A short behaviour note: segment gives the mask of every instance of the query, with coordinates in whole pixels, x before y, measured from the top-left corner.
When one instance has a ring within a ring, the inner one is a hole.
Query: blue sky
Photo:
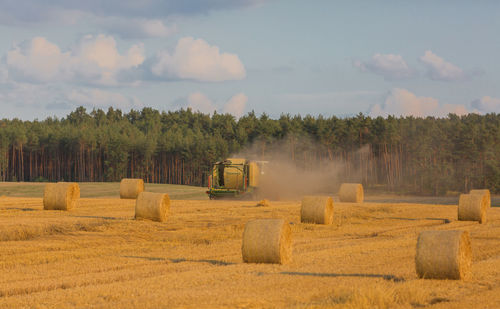
[[[180,1],[163,0],[137,1],[131,0],[85,1],[63,0],[40,1],[30,0],[0,0],[0,118],[43,119],[48,116],[62,117],[82,104],[86,109],[115,107],[127,111],[148,106],[161,110],[173,110],[190,107],[207,113],[228,112],[238,117],[252,110],[276,117],[283,113],[348,116],[361,112],[373,116],[404,115],[445,117],[449,112],[458,114],[500,112],[500,35],[500,4],[496,1],[279,1],[254,0]]]

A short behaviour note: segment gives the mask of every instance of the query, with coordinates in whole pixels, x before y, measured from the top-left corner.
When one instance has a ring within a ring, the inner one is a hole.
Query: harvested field
[[[183,185],[163,184],[154,184],[148,183],[144,185],[147,192],[168,193],[171,198],[176,199],[208,199],[208,198],[205,192],[207,188],[201,187],[187,186]],[[14,197],[43,197],[44,188],[47,183],[43,182],[0,182],[0,196],[4,195]],[[79,182],[82,198],[92,198],[96,197],[105,198],[114,198],[120,196],[120,182],[105,182],[101,183],[97,182]]]
[[[457,206],[368,202],[361,204],[336,202],[333,225],[300,224],[300,201],[274,201],[267,207],[255,207],[255,201],[172,200],[168,219],[165,223],[134,219],[135,200],[121,200],[117,198],[85,198],[82,184],[82,196],[75,208],[67,212],[43,210],[42,198],[0,197],[0,307],[109,307],[134,307],[147,308],[170,307],[205,307],[250,308],[271,307],[306,308],[361,308],[418,307],[431,306],[435,308],[500,307],[500,208],[489,209],[487,223],[457,221]],[[418,279],[415,269],[415,252],[418,234],[425,230],[463,230],[469,232],[472,245],[472,278],[464,281]],[[260,218],[283,218],[291,225],[293,249],[291,262],[287,264],[243,264],[241,250],[243,229],[248,220]]]

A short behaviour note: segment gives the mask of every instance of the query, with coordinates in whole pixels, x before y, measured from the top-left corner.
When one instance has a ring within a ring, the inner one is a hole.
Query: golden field
[[[433,308],[500,308],[500,208],[493,207],[489,210],[487,223],[457,222],[457,205],[442,205],[372,202],[360,204],[334,202],[334,223],[328,226],[300,223],[300,201],[271,201],[270,206],[258,207],[254,201],[171,200],[169,219],[163,223],[134,219],[135,200],[121,200],[117,198],[81,198],[72,211],[43,211],[42,198],[0,197],[0,307],[51,308],[75,307],[194,308],[204,307],[247,308],[276,307],[299,308],[416,308],[429,306]],[[419,231],[460,229],[470,231],[473,253],[472,279],[464,281],[418,279],[415,272],[415,248]],[[241,240],[245,222],[256,218],[283,218],[291,224],[293,240],[293,261],[287,265],[243,264],[241,253]]]

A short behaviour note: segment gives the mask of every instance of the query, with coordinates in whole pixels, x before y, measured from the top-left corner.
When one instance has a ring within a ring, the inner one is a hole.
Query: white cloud
[[[87,73],[88,68],[93,68],[99,74],[99,78],[96,84],[113,86],[118,84],[116,78],[119,71],[135,68],[144,62],[145,58],[144,53],[144,46],[141,44],[132,45],[125,54],[121,55],[117,50],[115,38],[101,34],[96,37],[88,35],[83,38],[73,51],[72,68],[76,73]]]
[[[240,93],[233,96],[228,100],[224,106],[223,111],[224,113],[228,113],[233,115],[238,118],[242,116],[244,112],[248,98],[244,93]]]
[[[22,79],[25,78],[31,81],[45,82],[56,79],[61,73],[61,65],[69,59],[69,53],[62,53],[58,46],[48,41],[42,37],[36,37],[29,41],[15,47],[7,53],[6,61],[9,71],[12,71],[14,76]]]
[[[466,79],[467,75],[462,69],[455,65],[447,61],[428,50],[424,55],[419,58],[421,62],[427,69],[427,76],[431,79],[435,80],[448,81],[457,81]]]
[[[166,26],[162,20],[156,19],[135,18],[135,19],[116,17],[107,17],[103,18],[98,18],[96,23],[109,32],[116,34],[123,38],[155,38],[153,37],[162,38],[168,37],[178,31],[176,25]]]
[[[487,113],[500,113],[500,100],[499,98],[495,98],[488,96],[484,96],[480,99],[474,100],[471,104],[472,106],[482,112]]]
[[[187,99],[188,107],[192,109],[193,111],[197,111],[201,112],[205,114],[211,114],[216,108],[213,102],[207,97],[203,94],[199,92],[195,92],[195,93],[190,94]]]
[[[369,72],[383,76],[387,80],[392,80],[407,79],[415,76],[415,71],[411,68],[408,65],[401,55],[391,54],[376,54],[368,61],[363,62],[358,60],[353,62],[353,65],[359,69],[364,72]]]
[[[198,111],[206,114],[210,114],[215,111],[224,113],[228,113],[238,118],[242,116],[244,112],[248,99],[248,97],[243,93],[239,93],[233,96],[221,107],[221,104],[216,103],[204,94],[200,92],[195,92],[188,95],[187,99],[182,99],[178,100],[179,107],[186,107],[190,108],[194,111]]]
[[[0,64],[0,84],[15,84],[19,85],[28,83],[42,85],[51,85],[55,86],[64,85],[68,88],[72,86],[80,87],[115,87],[137,85],[145,78],[151,78],[145,73],[152,66],[166,76],[156,77],[160,80],[181,79],[190,79],[200,81],[217,81],[242,78],[245,74],[244,68],[236,55],[219,52],[219,48],[208,45],[205,41],[186,38],[180,40],[177,48],[171,57],[167,52],[165,57],[161,58],[160,64],[153,62],[156,58],[146,61],[144,48],[142,44],[131,45],[127,50],[119,51],[115,40],[112,36],[102,35],[86,35],[74,45],[64,49],[42,37],[37,37],[12,47],[3,58],[4,64]],[[80,93],[79,99],[83,96],[101,98],[103,93],[93,92]],[[125,100],[114,97],[117,102],[125,102]]]
[[[134,108],[139,108],[145,106],[138,99],[134,97],[130,98],[118,93],[100,90],[101,89],[87,89],[77,89],[73,90],[66,95],[66,99],[75,106],[84,106],[94,108],[103,108],[112,107],[124,110],[128,110]]]
[[[64,52],[55,44],[42,37],[37,37],[20,45],[16,45],[7,53],[6,62],[10,77],[16,81],[44,83],[53,82],[73,82],[112,86],[117,85],[116,77],[119,71],[133,68],[139,66],[145,59],[143,45],[132,45],[124,55],[120,54],[117,49],[116,42],[113,37],[104,35],[93,36],[87,35],[75,46]]]
[[[440,117],[444,117],[448,115],[449,114],[455,114],[459,116],[464,115],[471,113],[473,113],[476,111],[470,111],[466,106],[459,104],[443,104],[438,110],[436,114],[436,116]]]
[[[195,39],[191,37],[186,37],[179,40],[173,54],[166,51],[161,52],[157,55],[157,59],[153,63],[151,70],[154,76],[158,78],[171,79],[188,79],[192,80],[214,82],[228,80],[239,80],[244,78],[246,74],[244,67],[237,55],[228,53],[220,53],[218,46],[212,46],[202,39]]]
[[[460,105],[448,104],[440,105],[437,99],[429,97],[417,97],[416,95],[405,89],[394,88],[388,95],[383,104],[376,104],[372,106],[369,112],[369,116],[376,117],[380,116],[385,117],[390,115],[399,116],[404,116],[425,117],[430,116],[441,117],[445,117],[450,113],[461,115],[470,113],[464,105]]]
[[[96,37],[89,35],[85,36],[77,47],[74,52],[81,60],[81,62],[88,62],[95,63],[102,69],[115,71],[120,69],[124,69],[137,66],[144,61],[143,49],[143,45],[134,45],[129,49],[125,55],[120,55],[116,46],[116,42],[113,37],[100,34]]]
[[[353,66],[358,68],[361,72],[368,72],[382,76],[387,80],[395,80],[408,79],[416,76],[419,73],[408,65],[401,55],[391,54],[375,54],[370,60],[366,61],[357,60],[353,62]],[[428,50],[419,59],[420,63],[426,68],[426,76],[432,80],[449,81],[457,81],[466,80],[484,73],[478,69],[466,71],[436,55],[432,51]]]
[[[6,55],[6,63],[10,78],[19,82],[47,83],[60,82],[104,86],[115,86],[135,84],[148,76],[143,74],[145,70],[151,70],[155,79],[172,80],[183,79],[212,82],[241,79],[245,77],[245,69],[237,55],[228,53],[221,53],[218,47],[212,46],[200,39],[196,40],[189,37],[180,39],[175,50],[172,55],[165,51],[161,52],[153,59],[145,61],[145,50],[143,44],[135,44],[123,53],[119,53],[115,39],[111,36],[101,35],[96,36],[86,35],[75,45],[64,51],[55,44],[42,37],[36,37],[19,45],[15,45]]]

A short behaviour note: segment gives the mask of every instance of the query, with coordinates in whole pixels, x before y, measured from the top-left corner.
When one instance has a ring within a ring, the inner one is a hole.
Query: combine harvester
[[[207,193],[210,199],[229,198],[237,198],[256,199],[258,194],[259,183],[264,172],[264,166],[268,161],[252,161],[242,158],[229,158],[223,161],[217,162],[213,165],[211,176],[209,176]]]

